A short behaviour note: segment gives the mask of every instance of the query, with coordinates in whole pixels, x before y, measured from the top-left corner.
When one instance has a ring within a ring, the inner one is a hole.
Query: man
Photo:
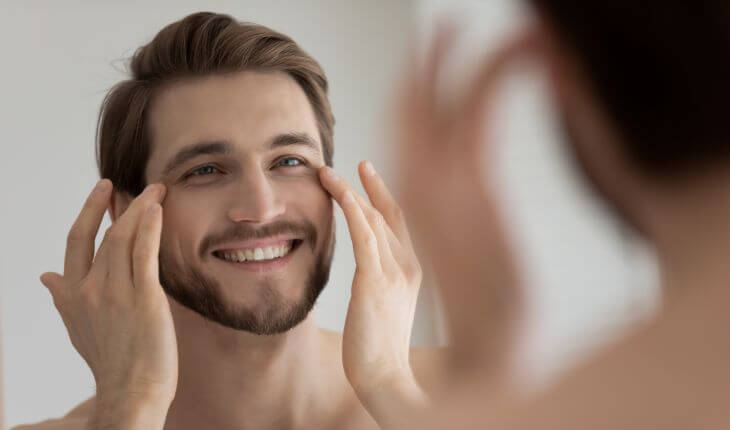
[[[333,118],[327,98],[327,81],[318,64],[286,36],[254,24],[241,24],[224,15],[198,12],[168,26],[134,55],[131,65],[132,77],[113,88],[105,99],[100,116],[97,152],[101,178],[69,233],[63,274],[47,273],[42,276],[67,327],[72,343],[92,369],[98,393],[61,419],[21,428],[48,429],[104,428],[195,429],[365,429],[397,425],[400,416],[383,407],[392,399],[407,408],[424,403],[424,395],[409,365],[409,341],[421,273],[401,214],[382,180],[368,163],[360,165],[360,175],[371,203],[358,196],[332,172]],[[309,312],[327,281],[334,246],[333,197],[343,209],[352,238],[357,266],[343,336],[316,328]],[[94,239],[107,206],[113,223],[95,255]]]
[[[726,1],[687,2],[683,1],[643,2],[620,0],[581,3],[564,0],[532,0],[538,16],[523,35],[502,46],[483,62],[462,99],[445,101],[438,97],[438,79],[454,40],[454,28],[439,32],[423,67],[408,69],[396,143],[405,194],[405,210],[432,257],[450,326],[454,328],[453,348],[470,370],[453,371],[454,386],[430,410],[411,421],[411,428],[428,429],[649,429],[727,429],[730,422],[730,341],[726,332],[730,322],[730,267],[726,261],[730,250],[730,130],[727,119],[727,102],[730,97],[729,31],[730,7]],[[495,122],[490,121],[499,82],[510,65],[526,58],[541,64],[567,132],[566,142],[597,195],[655,249],[665,293],[659,310],[653,318],[583,364],[565,373],[551,388],[526,398],[496,383],[491,353],[510,345],[513,327],[489,324],[489,319],[520,296],[521,275],[513,253],[491,165]]]

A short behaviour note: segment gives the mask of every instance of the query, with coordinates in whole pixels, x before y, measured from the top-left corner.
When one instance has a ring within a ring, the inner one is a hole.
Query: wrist
[[[356,391],[358,397],[365,408],[378,423],[382,429],[396,429],[407,428],[408,420],[420,411],[428,407],[429,402],[427,396],[411,373],[400,375],[388,378],[375,386],[365,390]]]
[[[371,398],[376,399],[385,396],[395,396],[409,398],[418,397],[422,391],[410,368],[397,372],[390,372],[386,375],[371,375],[367,378],[359,378],[356,383],[350,382],[358,397],[367,399]]]
[[[161,396],[145,393],[123,392],[108,392],[97,393],[95,409],[89,424],[89,430],[129,430],[142,428],[149,429],[163,429],[166,418],[171,401]]]

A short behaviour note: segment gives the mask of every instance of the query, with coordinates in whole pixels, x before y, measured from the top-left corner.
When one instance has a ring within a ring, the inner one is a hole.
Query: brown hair
[[[150,152],[147,111],[155,94],[168,84],[181,79],[248,70],[279,71],[289,74],[303,89],[311,104],[317,120],[325,163],[332,167],[334,117],[327,97],[328,83],[322,68],[289,37],[261,25],[238,22],[228,15],[200,12],[188,16],[167,26],[159,32],[151,42],[139,48],[131,59],[131,79],[120,82],[109,91],[101,106],[97,128],[96,158],[101,177],[110,179],[118,190],[136,197],[146,186],[144,172]]]
[[[716,164],[727,164],[730,159],[730,125],[727,108],[730,95],[730,3],[726,0],[705,0],[701,1],[669,0],[650,2],[631,0],[606,0],[578,3],[571,0],[530,0],[555,28],[564,42],[577,53],[606,112],[617,125],[626,151],[645,171],[659,176],[674,177]]]

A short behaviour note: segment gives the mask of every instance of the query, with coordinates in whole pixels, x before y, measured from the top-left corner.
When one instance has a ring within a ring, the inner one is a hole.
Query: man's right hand
[[[104,178],[89,196],[68,235],[63,275],[49,272],[41,275],[41,281],[51,292],[55,304],[67,328],[72,343],[90,367],[97,384],[97,405],[121,405],[124,410],[134,409],[134,404],[157,405],[164,409],[164,417],[176,391],[178,372],[178,352],[173,322],[167,298],[159,282],[158,258],[162,225],[162,209],[160,205],[165,193],[165,187],[159,183],[148,186],[106,232],[98,251],[94,257],[95,238],[112,194],[112,183]]]

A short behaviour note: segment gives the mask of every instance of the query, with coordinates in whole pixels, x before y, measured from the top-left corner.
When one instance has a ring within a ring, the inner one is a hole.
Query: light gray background
[[[94,132],[99,105],[107,89],[123,77],[124,59],[166,24],[196,10],[213,10],[273,27],[292,36],[322,64],[331,82],[331,99],[337,120],[335,162],[337,170],[354,183],[356,162],[371,158],[388,179],[396,177],[399,168],[389,162],[387,108],[414,27],[426,31],[433,16],[448,2],[432,0],[372,1],[126,1],[35,1],[3,0],[0,7],[0,122],[3,256],[0,260],[6,420],[8,426],[61,415],[94,392],[93,378],[68,340],[65,329],[37,275],[47,270],[61,271],[67,230],[97,177],[93,152]],[[498,173],[505,189],[504,200],[529,278],[530,315],[522,354],[525,376],[534,382],[543,382],[649,310],[657,295],[649,255],[622,234],[620,226],[588,195],[560,145],[542,83],[521,72],[510,78],[498,114]],[[486,0],[459,2],[470,29],[455,57],[456,68],[464,67],[493,46],[526,15],[516,0]],[[317,320],[321,326],[340,330],[344,321],[354,262],[344,221],[338,212],[338,244],[330,283],[316,307]],[[413,341],[434,344],[438,339],[437,320],[427,288],[417,319]]]

